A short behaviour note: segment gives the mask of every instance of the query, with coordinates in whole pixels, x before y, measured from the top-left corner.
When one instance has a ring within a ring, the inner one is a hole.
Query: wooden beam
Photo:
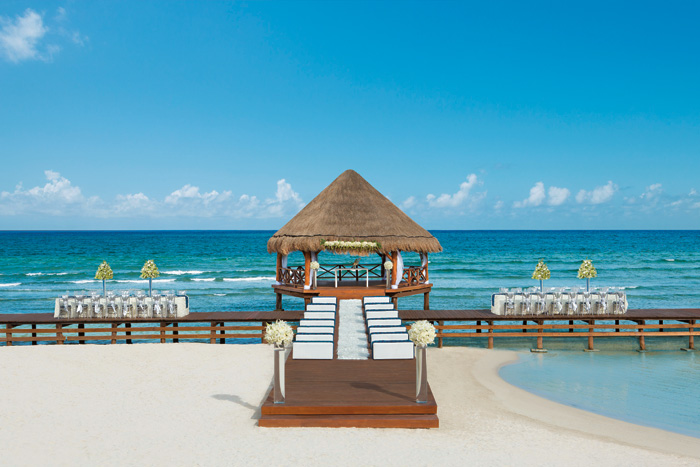
[[[282,256],[279,252],[277,255],[276,262],[276,281],[280,283],[280,276],[282,265]]]
[[[304,252],[305,264],[305,288],[308,288],[310,286],[311,270],[310,268],[311,258],[310,252]]]
[[[429,302],[429,292],[425,292],[427,293],[424,293],[424,310],[428,310],[430,309]]]
[[[398,256],[398,251],[393,251],[391,254],[392,262],[393,266],[391,272],[391,284],[390,289],[396,281],[396,276],[398,272],[397,270]]]

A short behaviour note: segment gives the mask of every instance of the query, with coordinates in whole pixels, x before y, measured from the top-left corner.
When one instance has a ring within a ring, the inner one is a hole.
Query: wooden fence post
[[[487,321],[488,325],[489,325],[488,334],[488,347],[489,349],[493,349],[494,341],[494,335],[493,330],[494,332],[493,325],[494,321]]]
[[[444,333],[444,329],[439,329],[440,337],[438,337],[438,348],[442,348],[443,346],[443,339],[442,334]],[[439,321],[438,324],[440,326],[444,326],[444,321]]]
[[[640,348],[639,348],[638,352],[646,352],[645,338],[644,335],[644,329],[640,327],[639,329],[638,327],[639,333],[640,331],[639,344]],[[640,323],[642,327],[645,325],[645,320],[642,320],[637,322],[638,326]]]
[[[78,326],[79,329],[84,329],[85,326],[84,323],[79,323]],[[84,337],[86,333],[82,332],[78,332],[78,334],[80,337]],[[79,344],[85,344],[85,341],[83,340],[79,340]]]
[[[589,327],[588,330],[589,334],[588,339],[588,347],[584,350],[588,352],[594,352],[598,351],[594,348],[594,339],[592,335],[589,335],[594,332],[595,328],[593,327]],[[588,323],[589,325],[594,326],[595,322],[595,320],[589,320]]]
[[[683,348],[680,350],[689,351],[693,351],[695,350],[694,343],[694,337],[692,334],[694,330],[694,326],[696,322],[696,320],[690,320],[689,323],[689,334],[690,332],[689,339],[688,348]]]
[[[11,346],[13,345],[12,338],[12,330],[13,326],[10,324],[6,324],[6,337],[7,341],[6,342],[6,346]]]
[[[56,326],[56,333],[57,345],[63,345],[64,343],[64,339],[63,335],[62,330],[63,325],[61,323],[57,323]]]

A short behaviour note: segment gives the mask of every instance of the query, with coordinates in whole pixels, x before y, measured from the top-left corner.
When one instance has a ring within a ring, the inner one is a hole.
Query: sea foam
[[[257,276],[259,277],[241,278],[224,278],[223,281],[230,282],[236,282],[257,281],[270,281],[270,280],[274,281],[276,277],[272,276],[269,277],[265,276]]]
[[[0,284],[0,287],[13,287],[21,285],[21,283],[19,282],[15,283],[10,283]]]

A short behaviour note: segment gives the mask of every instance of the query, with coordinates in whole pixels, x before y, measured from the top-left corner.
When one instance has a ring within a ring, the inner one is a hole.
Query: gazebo
[[[424,294],[424,309],[429,309],[429,295],[432,285],[429,281],[428,266],[428,254],[443,251],[439,241],[409,217],[353,170],[346,170],[268,240],[268,252],[277,253],[276,282],[272,286],[276,294],[276,310],[282,310],[282,295],[304,298],[306,304],[314,296],[335,296],[341,299],[349,299],[375,295],[391,296],[395,305],[399,297]],[[319,255],[325,252],[366,257],[362,262],[358,257],[353,264],[338,264],[319,261]],[[401,252],[414,252],[419,254],[420,264],[406,265]],[[288,265],[288,255],[297,251],[303,253],[304,265]],[[383,264],[391,260],[392,267],[388,270]]]

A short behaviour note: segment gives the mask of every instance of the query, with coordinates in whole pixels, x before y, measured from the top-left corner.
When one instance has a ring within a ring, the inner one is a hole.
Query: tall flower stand
[[[273,381],[274,387],[274,404],[281,404],[285,403],[285,362],[286,350],[284,344],[274,344],[274,377]]]
[[[420,345],[416,344],[415,348],[416,356],[416,403],[428,403],[428,391],[427,368],[427,345]]]

